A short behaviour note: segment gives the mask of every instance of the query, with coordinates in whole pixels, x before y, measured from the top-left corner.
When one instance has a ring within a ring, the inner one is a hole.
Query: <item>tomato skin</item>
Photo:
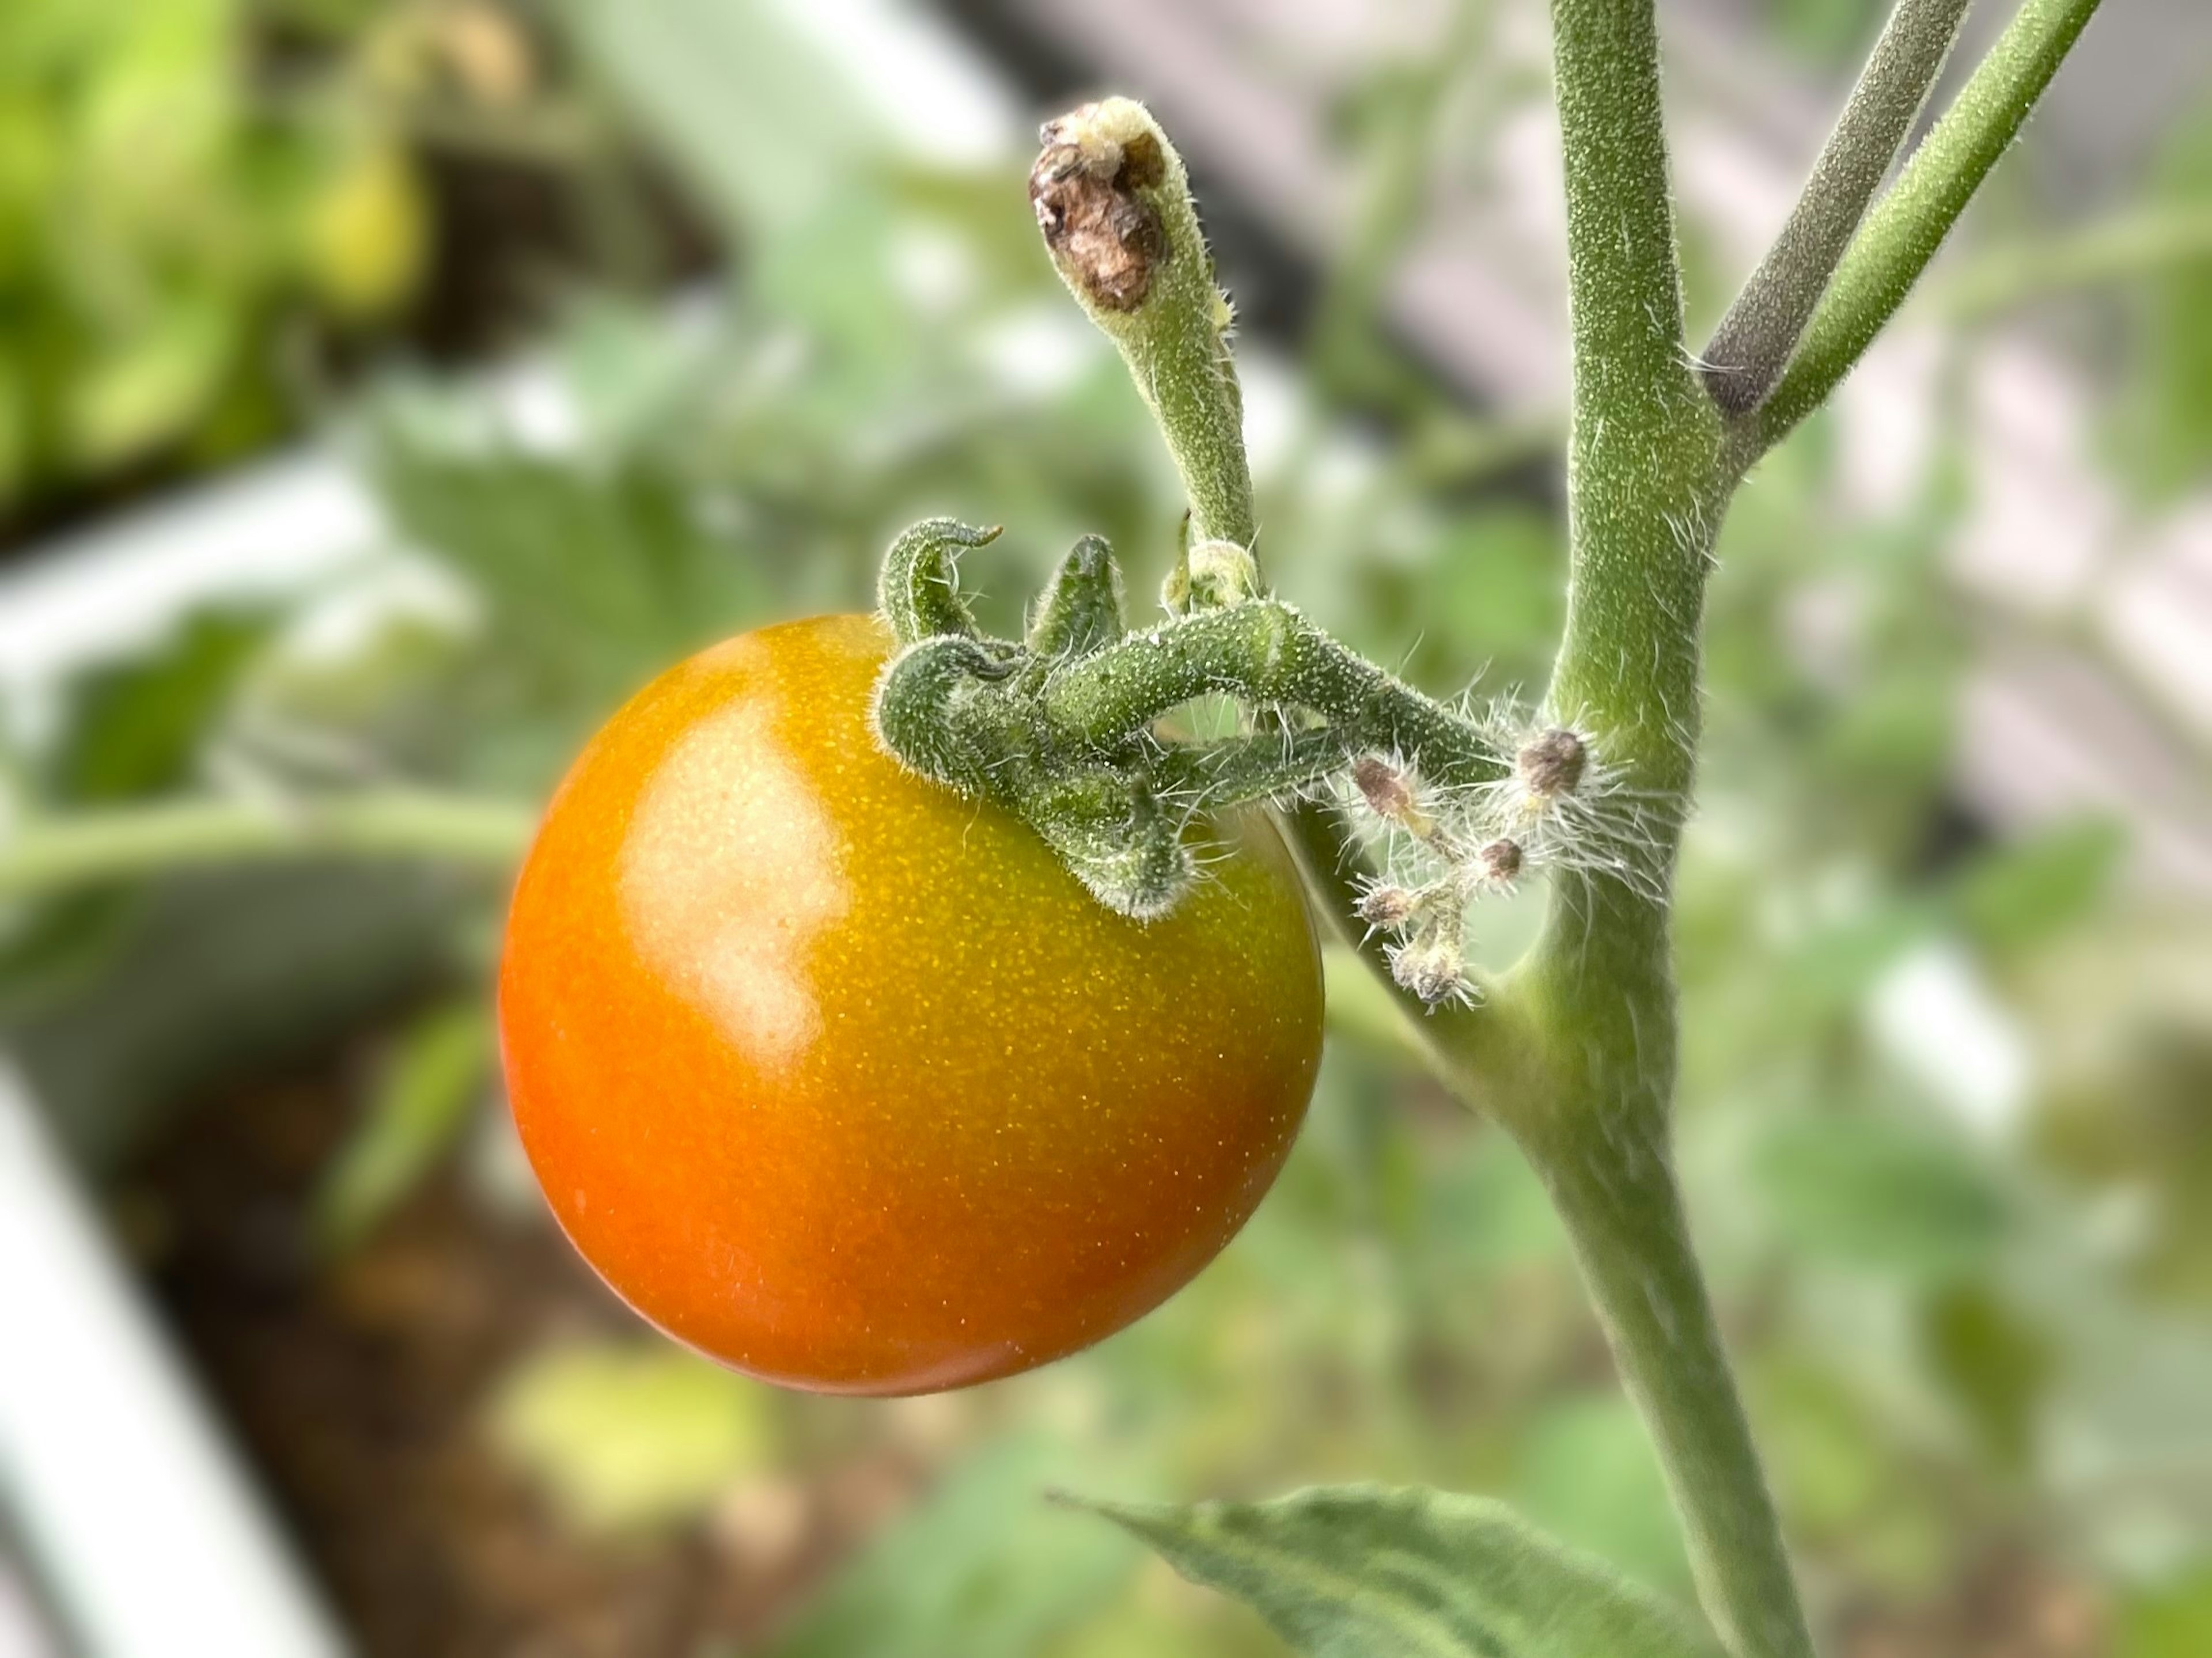
[[[1167,919],[1140,926],[1098,906],[1018,818],[912,777],[878,749],[866,712],[890,639],[878,619],[846,615],[743,635],[679,665],[641,693],[592,739],[556,796],[516,886],[500,975],[500,1028],[508,1089],[523,1143],[556,1217],[584,1257],[643,1316],[714,1357],[775,1382],[825,1391],[888,1394],[957,1387],[1017,1372],[1090,1345],[1165,1300],[1227,1243],[1272,1183],[1301,1122],[1320,1056],[1322,997],[1317,947],[1295,872],[1273,828],[1256,817],[1233,826],[1234,846]]]

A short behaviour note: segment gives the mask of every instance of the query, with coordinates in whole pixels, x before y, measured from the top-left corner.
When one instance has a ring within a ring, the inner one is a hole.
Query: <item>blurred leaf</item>
[[[1563,534],[1556,520],[1526,509],[1493,508],[1454,520],[1441,538],[1434,554],[1436,574],[1414,624],[1437,627],[1466,671],[1488,671],[1498,663],[1516,675],[1538,665],[1528,659],[1531,645],[1555,637],[1564,610],[1565,557]]]
[[[2039,944],[2088,916],[2105,895],[2127,844],[2121,825],[2107,822],[2087,822],[2059,827],[2007,846],[1978,860],[1960,883],[1955,896],[1961,919],[1978,942],[1994,950],[2019,950]]]
[[[1927,1478],[1923,1445],[1904,1448],[1874,1398],[1889,1383],[1863,1387],[1847,1377],[1833,1357],[1814,1348],[1762,1364],[1756,1390],[1762,1448],[1786,1511],[1806,1540],[1817,1541],[1826,1558],[1842,1560],[1851,1576],[1905,1599],[1923,1599],[1937,1591],[1973,1541],[1959,1521],[1942,1479],[1955,1478],[1959,1464],[1942,1465],[1939,1479]]]
[[[1441,1167],[1427,1159],[1431,1190],[1428,1245],[1456,1269],[1471,1266],[1500,1270],[1540,1261],[1565,1261],[1567,1253],[1566,1235],[1539,1176],[1510,1139],[1502,1133],[1482,1133],[1466,1154]]]
[[[1663,1476],[1647,1431],[1632,1406],[1620,1394],[1611,1392],[1546,1401],[1518,1437],[1515,1455],[1513,1489],[1516,1507],[1530,1521],[1563,1542],[1601,1558],[1637,1582],[1677,1594],[1689,1593],[1693,1586]]]
[[[1928,1307],[1925,1316],[1925,1337],[1931,1366],[1962,1405],[1989,1454],[2002,1467],[2017,1470],[2027,1467],[2039,1408],[2056,1369],[2056,1357],[2048,1339],[1985,1290],[1962,1285],[1942,1293]]]
[[[2201,1658],[2212,1649],[2212,1569],[2201,1568],[2166,1588],[2132,1594],[2124,1604],[2115,1658]]]
[[[688,490],[659,474],[621,467],[604,474],[523,457],[447,458],[404,439],[385,446],[380,472],[386,501],[404,533],[441,556],[481,592],[489,610],[486,648],[478,657],[490,704],[478,712],[535,725],[538,751],[525,768],[553,772],[580,734],[659,671],[757,616],[766,594],[761,573],[726,537],[708,527]]]
[[[544,1489],[565,1521],[580,1531],[602,1533],[641,1529],[680,1520],[699,1512],[735,1479],[768,1466],[775,1443],[769,1396],[765,1388],[665,1341],[559,1346],[531,1357],[502,1384],[493,1403],[489,1427],[495,1444]]]
[[[1089,1504],[1157,1548],[1185,1576],[1246,1600],[1286,1639],[1312,1658],[1376,1658],[1412,1653],[1490,1658],[1717,1658],[1718,1649],[1684,1612],[1617,1578],[1597,1561],[1563,1549],[1490,1500],[1416,1489],[1321,1487],[1262,1503]]]
[[[1935,930],[1941,919],[1933,907],[1906,896],[1870,895],[1848,914],[1815,928],[1798,941],[1777,976],[1776,988],[1788,995],[1793,1011],[1807,1020],[1853,1009],[1884,972]]]
[[[390,1211],[407,1196],[453,1142],[481,1095],[494,1053],[489,1018],[481,999],[473,994],[419,1016],[396,1038],[359,1122],[325,1169],[313,1207],[314,1229],[325,1250],[343,1251],[360,1242]]]
[[[637,118],[646,125],[731,232],[744,233],[788,222],[835,196],[874,130],[871,111],[779,9],[752,0],[576,0],[566,9],[598,69],[611,78]]]
[[[170,791],[190,779],[206,736],[228,706],[238,683],[270,633],[271,618],[258,611],[216,610],[193,613],[157,647],[127,661],[92,669],[71,683],[64,729],[42,766],[41,789],[60,808],[83,802],[109,803]],[[125,938],[136,908],[136,894],[113,889],[76,892],[41,902],[0,906],[0,1018],[24,1020],[88,987]],[[33,797],[19,809],[36,812],[49,803]]]
[[[481,890],[432,870],[296,866],[210,872],[162,884],[146,894],[139,917],[101,971],[27,1010],[0,1012],[0,1035],[21,1062],[71,1152],[96,1169],[127,1153],[160,1111],[251,1066],[298,1062],[325,1052],[331,1039],[421,985],[425,969],[457,922],[480,913]]]
[[[1750,1165],[1771,1224],[1781,1236],[1811,1256],[1923,1283],[1949,1281],[1987,1262],[2007,1233],[2009,1206],[1994,1180],[1957,1142],[1930,1131],[1910,1128],[1872,1114],[1838,1114],[1778,1120],[1765,1129]]]
[[[64,416],[67,456],[72,466],[100,471],[131,459],[179,435],[213,399],[237,349],[240,322],[228,297],[210,294],[173,300],[122,340],[79,366],[70,387]]]
[[[959,1655],[959,1658],[1031,1658],[1049,1639],[1095,1612],[1126,1579],[1135,1558],[1125,1540],[1073,1517],[1039,1509],[1047,1482],[1067,1473],[1066,1454],[1041,1437],[1021,1436],[988,1446],[951,1473],[922,1504],[875,1539],[769,1651],[770,1658],[909,1658],[921,1654]]]
[[[67,801],[115,801],[173,788],[189,778],[204,739],[236,689],[242,673],[270,634],[273,619],[264,612],[207,610],[190,616],[166,644],[125,663],[93,671],[72,688],[74,714],[52,763],[56,793]]]

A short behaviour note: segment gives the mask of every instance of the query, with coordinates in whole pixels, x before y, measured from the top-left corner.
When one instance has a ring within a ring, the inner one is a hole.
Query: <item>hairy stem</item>
[[[1756,408],[1771,391],[1952,49],[1972,0],[1899,0],[1782,231],[1717,328],[1703,357],[1707,389],[1725,412],[1741,416]]]
[[[1126,636],[1054,674],[1042,687],[1042,706],[1048,720],[1070,739],[1107,749],[1123,743],[1171,709],[1210,692],[1227,692],[1253,708],[1290,706],[1311,710],[1331,721],[1339,753],[1347,761],[1362,750],[1398,751],[1415,757],[1441,782],[1463,784],[1495,779],[1504,768],[1478,727],[1346,649],[1286,604],[1262,599],[1246,601]]]
[[[1565,1223],[1626,1388],[1652,1434],[1680,1522],[1702,1600],[1725,1648],[1735,1654],[1810,1655],[1811,1648],[1774,1511],[1687,1230],[1662,1121],[1656,1114],[1629,1111],[1607,1126],[1605,1134],[1524,1141]]]
[[[1811,1641],[1770,1498],[1681,1221],[1668,1155],[1677,1038],[1667,898],[1698,739],[1698,629],[1711,544],[1727,494],[1720,413],[1683,360],[1680,294],[1662,122],[1653,0],[1553,0],[1554,62],[1565,165],[1573,360],[1569,482],[1571,598],[1549,698],[1552,717],[1588,732],[1638,807],[1603,870],[1555,878],[1546,932],[1510,986],[1542,1048],[1541,1084],[1500,1098],[1499,1113],[1547,1180],[1572,1239],[1623,1375],[1667,1465],[1707,1613],[1735,1658],[1810,1658]]]
[[[1683,356],[1681,299],[1661,111],[1653,0],[1554,0],[1555,71],[1565,160],[1573,379],[1569,460],[1570,607],[1551,693],[1552,713],[1564,722],[1595,721],[1609,758],[1634,768],[1636,786],[1665,797],[1686,787],[1696,713],[1697,630],[1713,513],[1721,420]]]
[[[277,805],[199,800],[107,808],[33,821],[0,841],[0,898],[19,898],[194,866],[286,859],[416,859],[479,865],[504,871],[520,859],[538,819],[537,808],[520,803],[394,789],[325,796]]]
[[[1912,155],[1896,183],[1875,207],[1845,256],[1781,383],[1751,426],[1746,462],[1781,439],[1823,401],[1849,372],[1917,282],[1979,185],[2014,137],[2099,5],[2099,0],[2024,0],[2020,10],[1947,112]]]

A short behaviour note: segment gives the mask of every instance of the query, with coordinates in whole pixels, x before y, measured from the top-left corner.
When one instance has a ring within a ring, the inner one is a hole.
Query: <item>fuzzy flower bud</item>
[[[1419,805],[1412,780],[1407,774],[1378,756],[1368,755],[1357,759],[1352,768],[1352,781],[1371,811],[1386,821],[1402,826],[1418,835],[1424,833],[1429,823],[1428,817]]]
[[[1418,904],[1418,895],[1404,886],[1379,881],[1362,892],[1354,908],[1358,919],[1373,927],[1396,928],[1411,920]]]
[[[1508,885],[1520,875],[1526,863],[1523,850],[1517,841],[1501,836],[1486,844],[1476,853],[1476,860],[1483,878],[1495,885]]]
[[[1516,775],[1530,796],[1538,800],[1549,800],[1572,793],[1583,780],[1588,760],[1587,746],[1575,732],[1564,727],[1554,727],[1540,733],[1521,747],[1516,757]]]
[[[1455,926],[1438,926],[1425,930],[1419,937],[1391,952],[1389,959],[1394,981],[1431,1008],[1450,999],[1468,999],[1471,991],[1464,975],[1464,959]]]

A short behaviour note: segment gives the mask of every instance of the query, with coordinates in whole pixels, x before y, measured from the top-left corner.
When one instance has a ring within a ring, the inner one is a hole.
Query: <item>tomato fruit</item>
[[[878,618],[843,615],[745,634],[680,664],[642,691],[591,741],[555,798],[515,889],[500,975],[500,1028],[507,1083],[522,1140],[556,1215],[583,1256],[642,1315],[718,1360],[777,1382],[827,1391],[887,1394],[951,1388],[1013,1373],[1085,1346],[1158,1305],[1216,1255],[1267,1192],[1300,1125],[1319,1058],[1322,1000],[1317,948],[1295,872],[1273,827],[1256,816],[1224,824],[1203,881],[1168,917],[1143,926],[1101,908],[1019,819],[911,776],[877,746],[867,708],[891,640]]]

